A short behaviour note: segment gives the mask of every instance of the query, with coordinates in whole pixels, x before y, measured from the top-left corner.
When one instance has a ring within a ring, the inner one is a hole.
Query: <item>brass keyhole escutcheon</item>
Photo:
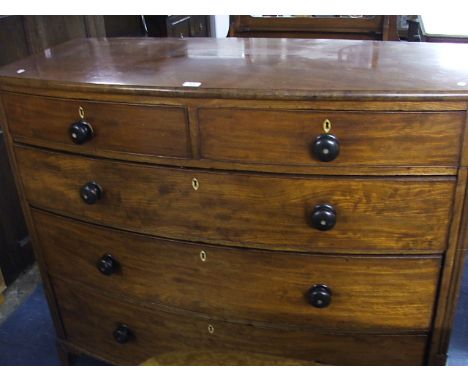
[[[209,324],[211,325],[208,325],[208,331],[211,335],[212,334],[214,333],[214,329],[213,325]]]
[[[193,178],[192,181],[192,186],[194,190],[198,190],[199,186],[199,182],[197,178]]]
[[[329,119],[325,119],[323,123],[323,129],[325,133],[329,133],[332,127],[331,121]]]
[[[206,252],[202,250],[201,252],[200,250],[200,258],[202,262],[206,262],[207,258],[207,256]]]
[[[84,109],[82,106],[79,106],[78,113],[79,111],[79,116],[82,120],[83,119],[85,118],[85,114]]]

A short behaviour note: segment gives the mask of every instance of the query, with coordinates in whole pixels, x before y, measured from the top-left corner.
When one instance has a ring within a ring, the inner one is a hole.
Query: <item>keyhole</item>
[[[194,190],[198,190],[199,186],[199,182],[197,178],[193,178],[192,181],[192,186]]]
[[[202,250],[201,252],[200,250],[200,258],[202,262],[205,262],[207,260],[207,256],[206,252]]]
[[[79,116],[82,120],[83,118],[84,120],[85,114],[84,110],[82,106],[79,106]]]
[[[214,329],[213,325],[209,324],[211,325],[208,325],[208,331],[211,335],[212,334],[214,333]]]
[[[327,133],[331,130],[332,126],[330,120],[326,119],[323,124],[323,128],[325,132],[326,133]]]

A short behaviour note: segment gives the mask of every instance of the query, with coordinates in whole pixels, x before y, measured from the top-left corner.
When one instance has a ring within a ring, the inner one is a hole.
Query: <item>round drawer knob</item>
[[[330,288],[325,285],[319,284],[310,288],[308,296],[309,300],[309,303],[313,306],[317,308],[324,308],[330,305],[332,293]]]
[[[82,187],[80,191],[81,198],[88,204],[93,204],[97,202],[102,196],[103,192],[102,187],[95,182],[89,182]]]
[[[117,261],[112,255],[108,254],[106,254],[99,259],[97,263],[97,267],[99,271],[103,274],[108,276],[116,272],[119,267],[119,265]]]
[[[331,205],[323,204],[315,207],[312,213],[312,226],[317,229],[322,231],[326,231],[331,229],[335,226],[336,222],[336,211]]]
[[[323,134],[318,136],[315,140],[313,144],[313,153],[317,159],[323,162],[327,162],[332,161],[338,157],[340,150],[340,144],[338,139],[334,135],[328,134]]]
[[[69,129],[69,134],[72,141],[76,144],[82,144],[92,139],[94,134],[92,127],[88,122],[81,120],[83,121],[76,122],[71,125]]]
[[[129,329],[127,325],[123,324],[119,324],[113,333],[114,338],[117,342],[122,344],[126,343],[130,340],[132,339],[133,335],[132,331]]]

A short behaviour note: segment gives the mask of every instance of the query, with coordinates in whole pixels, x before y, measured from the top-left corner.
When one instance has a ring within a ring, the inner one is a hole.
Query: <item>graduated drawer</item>
[[[35,224],[42,250],[50,273],[69,280],[74,280],[99,290],[117,294],[148,304],[162,304],[213,315],[224,319],[233,318],[255,321],[267,321],[279,324],[296,324],[323,328],[352,329],[426,330],[430,327],[440,266],[440,257],[404,257],[316,255],[239,249],[186,243],[133,234],[83,223],[33,210]],[[315,305],[322,285],[327,287],[332,302],[326,307]]]
[[[301,359],[327,364],[350,365],[422,365],[427,339],[427,335],[385,335],[357,333],[322,332],[297,328],[278,328],[239,324],[188,315],[181,315],[159,310],[152,310],[125,303],[118,299],[109,298],[90,292],[87,288],[53,279],[53,285],[58,299],[58,303],[67,338],[69,342],[94,354],[117,364],[138,364],[151,357],[156,357],[160,354],[195,351],[212,352],[235,351],[239,353],[261,353],[289,358]],[[114,335],[118,335],[121,342],[117,342]]]
[[[455,182],[451,177],[397,178],[295,177],[202,171],[139,165],[108,160],[88,158],[17,146],[16,155],[27,199],[32,205],[64,214],[119,228],[179,239],[248,247],[321,252],[403,252],[443,252],[445,248]],[[320,211],[327,203],[335,209],[336,225],[327,232],[312,227],[312,218],[318,205]],[[93,180],[102,190],[102,197],[93,204],[86,204],[80,194]]]
[[[321,165],[410,166],[456,166],[459,158],[461,139],[465,118],[465,112],[411,112],[307,111],[261,110],[230,108],[200,108],[199,113],[199,122],[201,138],[201,156],[206,159],[260,164],[297,165]],[[341,150],[335,160],[322,162],[313,152],[313,145],[318,136],[325,133],[323,127],[326,120],[330,122],[331,129],[328,133],[336,136]]]
[[[88,153],[117,152],[132,154],[166,157],[187,158],[191,156],[188,127],[185,108],[169,106],[155,106],[71,100],[12,94],[4,94],[3,99],[9,127],[14,139],[46,147],[51,145],[58,146],[64,150],[70,149]],[[74,123],[81,121],[79,110],[82,106],[84,113],[84,120],[91,125],[94,135],[89,141],[78,145],[72,142],[70,131],[70,126]]]

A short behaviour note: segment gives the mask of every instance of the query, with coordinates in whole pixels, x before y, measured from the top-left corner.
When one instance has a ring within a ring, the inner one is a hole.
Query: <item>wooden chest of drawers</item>
[[[468,244],[467,144],[468,69],[444,63],[438,58],[468,56],[468,47],[463,46],[329,40],[245,39],[86,39],[73,41],[0,69],[1,118],[28,225],[31,230],[64,362],[71,353],[84,352],[116,364],[133,364],[183,353],[238,354],[248,363],[259,354],[321,364],[352,365],[405,365],[444,364],[457,297],[461,266]]]

